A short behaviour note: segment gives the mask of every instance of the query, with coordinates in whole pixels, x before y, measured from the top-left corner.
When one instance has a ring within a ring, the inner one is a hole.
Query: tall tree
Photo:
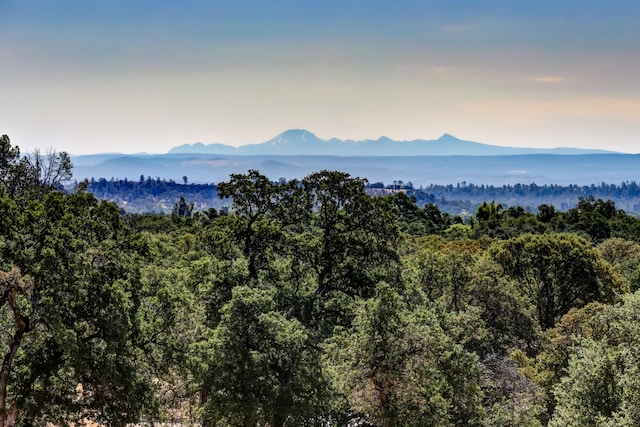
[[[39,200],[19,204],[7,197],[0,197],[0,211],[12,213],[10,217],[3,219],[0,250],[3,271],[0,283],[0,313],[4,331],[10,331],[9,339],[2,346],[3,367],[0,376],[0,426],[14,426],[18,419],[42,425],[45,419],[52,422],[65,423],[85,418],[106,422],[115,426],[137,421],[140,413],[153,409],[152,385],[145,375],[145,350],[139,346],[146,342],[137,314],[141,298],[135,254],[144,251],[123,230],[118,208],[112,204],[98,201],[89,194],[64,195],[55,191]]]
[[[317,286],[316,293],[321,294],[337,291],[353,296],[372,296],[376,285],[381,280],[395,280],[397,276],[398,258],[396,247],[399,240],[399,230],[397,220],[389,199],[371,197],[365,191],[365,181],[342,172],[321,171],[310,175],[301,181],[304,189],[311,195],[316,212],[311,219],[311,226],[317,233],[318,238],[315,242],[313,267],[317,273]]]
[[[613,302],[617,295],[627,291],[627,286],[620,276],[585,239],[573,234],[546,234],[542,235],[524,235],[494,244],[489,250],[492,257],[499,263],[506,273],[520,283],[525,293],[535,303],[539,325],[544,329],[553,327],[558,319],[573,307],[580,307],[592,301]]]
[[[234,236],[238,241],[243,254],[248,262],[249,274],[253,280],[257,280],[259,271],[265,268],[268,247],[277,239],[278,229],[274,227],[271,220],[275,214],[278,195],[278,186],[256,170],[249,170],[247,174],[232,174],[229,182],[223,182],[218,185],[218,193],[221,198],[232,198],[233,210],[235,215],[234,219],[230,220]]]
[[[234,425],[252,427],[258,424],[268,424],[275,427],[287,425],[303,425],[304,421],[313,418],[319,406],[317,390],[322,380],[317,349],[308,344],[310,337],[301,323],[294,319],[289,319],[277,310],[273,298],[273,290],[262,290],[241,286],[234,289],[232,299],[222,308],[222,320],[210,337],[210,346],[206,347],[204,359],[208,361],[209,368],[207,376],[208,398],[205,410],[205,418],[217,425]]]
[[[20,150],[18,146],[11,146],[11,142],[9,137],[5,134],[0,137],[0,172],[4,180],[11,166],[13,166],[19,158],[20,154]]]

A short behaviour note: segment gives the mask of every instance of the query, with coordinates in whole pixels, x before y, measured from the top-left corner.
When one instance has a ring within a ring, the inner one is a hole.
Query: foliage
[[[222,318],[210,337],[211,343],[205,360],[209,367],[207,378],[208,397],[205,408],[205,418],[216,425],[221,423],[249,426],[266,423],[275,426],[283,426],[286,420],[290,423],[297,419],[313,418],[316,392],[322,377],[319,373],[317,350],[309,345],[309,336],[302,324],[294,319],[288,319],[277,311],[273,299],[273,291],[253,289],[248,287],[235,287],[231,301],[222,308]]]
[[[519,426],[527,427],[542,426],[541,418],[543,418],[544,410],[543,400],[539,392],[538,386],[517,369],[515,365],[508,357],[494,355],[490,355],[482,361],[483,373],[483,389],[485,393],[484,405],[486,410],[485,426]]]
[[[12,266],[8,273],[3,273],[1,307],[5,331],[11,331],[10,340],[3,344],[4,362],[0,385],[4,392],[1,409],[10,408],[5,422],[11,426],[13,416],[41,423],[45,420],[63,423],[84,418],[106,421],[113,425],[122,425],[137,420],[141,412],[153,410],[152,384],[145,377],[144,336],[136,315],[140,305],[140,286],[136,253],[142,250],[122,226],[116,206],[83,194],[65,196],[54,192],[19,209],[12,200],[5,197],[0,200],[1,210],[15,213],[10,223],[5,225],[1,238],[0,250],[5,268]]]
[[[430,310],[411,313],[404,309],[397,293],[388,284],[382,283],[378,287],[374,298],[363,303],[359,308],[352,330],[343,330],[326,343],[325,368],[338,391],[346,397],[350,405],[356,412],[356,418],[376,426],[413,425],[427,426],[470,425],[479,425],[480,409],[479,367],[476,358],[453,341],[439,323],[437,314]]]
[[[57,153],[51,149],[44,154],[38,150],[29,155],[21,156],[19,146],[12,146],[8,136],[3,134],[0,138],[0,187],[11,197],[23,197],[35,198],[40,197],[52,190],[59,190],[72,178],[72,165],[68,153],[64,152]]]
[[[545,234],[541,235],[525,235],[497,243],[489,249],[491,256],[498,262],[508,275],[520,283],[525,293],[535,303],[539,325],[544,329],[553,327],[558,319],[573,307],[580,307],[592,301],[613,302],[618,294],[626,291],[626,284],[593,247],[585,240],[573,234]]]
[[[627,292],[639,288],[640,221],[617,208],[613,201],[588,196],[601,188],[522,185],[484,188],[467,184],[417,189],[398,180],[391,189],[338,171],[319,171],[299,180],[274,182],[253,169],[214,186],[171,182],[143,177],[137,182],[98,179],[79,184],[73,194],[62,191],[60,184],[70,176],[71,166],[64,154],[22,156],[5,136],[0,141],[0,349],[0,426],[69,425],[88,419],[115,426],[146,420],[221,426],[381,426],[402,425],[449,426],[638,425],[640,296]],[[146,200],[166,198],[167,210],[175,205],[175,215],[124,213],[131,199],[118,205],[95,198],[98,191],[128,191]],[[543,194],[583,196],[573,205],[512,206],[501,197]],[[452,217],[429,189],[460,197],[497,196],[479,200],[473,209]],[[629,183],[608,191],[634,193],[636,186]],[[207,189],[211,205],[194,196]]]
[[[607,332],[590,337],[585,337],[570,357],[567,373],[554,389],[558,404],[549,425],[554,426],[579,425],[590,426],[631,426],[640,424],[640,382],[638,381],[640,369],[640,332],[638,328],[640,317],[640,299],[637,293],[625,297],[620,305],[607,307],[594,319],[594,323]]]
[[[632,293],[640,288],[640,244],[638,242],[617,237],[613,237],[602,242],[597,247],[604,259],[612,265],[617,267],[622,275],[628,282]]]

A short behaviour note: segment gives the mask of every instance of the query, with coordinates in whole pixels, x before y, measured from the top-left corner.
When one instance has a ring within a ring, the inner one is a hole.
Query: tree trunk
[[[16,325],[16,329],[8,350],[3,360],[2,366],[0,370],[0,427],[14,427],[19,413],[19,411],[14,401],[8,412],[6,398],[8,380],[13,360],[17,351],[20,346],[23,335],[28,329],[28,320],[21,315],[17,302],[17,288],[14,286],[8,289],[7,300],[13,312]]]
[[[16,403],[14,402],[11,406],[7,415],[6,420],[4,427],[15,427],[18,418],[19,412],[19,410]]]
[[[257,423],[256,422],[255,418],[255,414],[251,413],[246,413],[244,417],[243,424],[244,427],[255,427]]]
[[[291,372],[284,371],[280,371],[278,376],[280,377],[279,380],[282,390],[276,397],[275,404],[271,427],[284,427],[287,418],[291,403],[290,394],[292,393],[291,386],[292,377]]]
[[[274,416],[274,418],[272,427],[284,427],[285,422],[287,417],[286,416],[285,414],[277,413]]]

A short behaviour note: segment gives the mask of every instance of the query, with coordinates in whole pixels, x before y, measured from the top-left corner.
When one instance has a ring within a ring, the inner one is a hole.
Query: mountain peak
[[[309,142],[316,142],[318,139],[315,134],[304,129],[291,129],[285,131],[268,141],[267,140],[267,144],[274,145],[302,144],[305,144]]]
[[[315,135],[311,132],[304,129],[292,129],[284,131],[277,137],[298,138],[315,138]]]
[[[459,139],[452,135],[447,133],[444,133],[438,140],[438,141],[447,142],[459,141]]]

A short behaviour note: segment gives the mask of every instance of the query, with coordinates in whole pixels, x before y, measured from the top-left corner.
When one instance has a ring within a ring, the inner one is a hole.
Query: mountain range
[[[184,176],[192,183],[215,183],[228,180],[231,173],[245,173],[250,169],[256,169],[273,180],[299,178],[320,170],[338,170],[375,182],[411,181],[415,185],[473,183],[478,185],[529,184],[587,185],[605,183],[618,184],[625,181],[639,181],[640,155],[614,153],[601,150],[585,150],[570,148],[544,149],[502,147],[461,140],[446,134],[436,140],[395,141],[387,138],[359,141],[333,139],[324,140],[305,130],[289,130],[264,143],[235,147],[219,144],[204,145],[200,143],[183,145],[163,154],[145,154],[125,155],[116,153],[72,156],[74,179],[95,178],[139,180],[141,176],[182,182]]]
[[[572,148],[554,148],[550,149],[509,147],[492,145],[459,139],[447,133],[435,140],[418,139],[409,141],[398,141],[385,137],[374,140],[343,140],[336,138],[326,140],[319,138],[313,133],[303,129],[293,129],[286,131],[263,143],[251,144],[236,147],[218,143],[206,145],[202,143],[186,144],[171,149],[168,154],[194,154],[245,155],[314,155],[337,156],[446,156],[457,155],[486,156],[532,154],[560,154],[564,155],[608,153],[604,150],[592,150]]]

